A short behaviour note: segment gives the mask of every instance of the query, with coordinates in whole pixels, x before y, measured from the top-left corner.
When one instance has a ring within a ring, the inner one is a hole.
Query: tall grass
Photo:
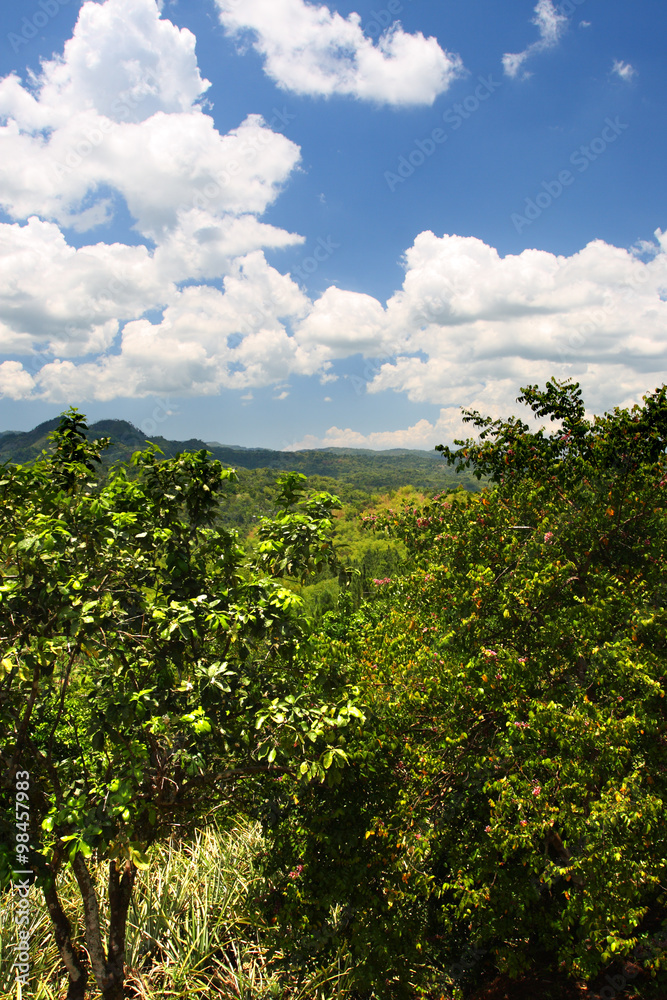
[[[153,849],[150,869],[138,879],[128,919],[126,996],[142,1000],[193,1000],[200,997],[227,1000],[330,1000],[346,996],[347,965],[342,957],[330,968],[323,969],[298,986],[285,980],[269,963],[262,945],[263,927],[248,918],[248,892],[259,877],[254,861],[263,844],[259,824],[241,822],[228,832],[214,827],[198,833],[190,842],[175,842]],[[40,892],[31,888],[31,984],[24,994],[39,1000],[58,1000],[66,994],[67,984],[51,932],[50,922]],[[0,997],[21,1000],[11,970],[15,933],[10,893],[0,901]],[[70,869],[58,881],[62,905],[82,941],[78,888]],[[91,978],[89,1000],[101,998]],[[98,885],[105,885],[104,869],[97,869]],[[99,901],[104,914],[104,898]]]

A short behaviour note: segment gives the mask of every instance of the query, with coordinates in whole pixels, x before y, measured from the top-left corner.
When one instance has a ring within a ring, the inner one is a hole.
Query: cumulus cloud
[[[34,387],[34,381],[30,373],[25,370],[22,363],[15,361],[6,361],[0,364],[0,396],[16,400],[29,397]]]
[[[382,346],[382,337],[385,326],[384,312],[380,303],[370,295],[338,289],[332,286],[328,288],[314,305],[298,328],[298,337],[303,344],[319,346],[328,358],[342,358],[357,353],[376,355]]]
[[[386,353],[383,361],[360,367],[359,377],[352,377],[356,389],[362,383],[372,395],[390,390],[406,394],[412,402],[442,406],[437,422],[422,420],[407,429],[361,435],[349,429],[331,428],[323,438],[311,437],[293,446],[315,447],[346,443],[365,447],[430,446],[470,433],[460,420],[460,407],[475,408],[496,417],[516,411],[517,386],[544,381],[553,376],[578,380],[594,413],[616,404],[631,404],[667,378],[667,237],[658,230],[656,243],[639,247],[637,254],[596,240],[569,258],[531,249],[502,258],[495,249],[475,238],[421,233],[405,256],[406,273],[402,288],[390,298],[375,329],[376,354]],[[338,315],[339,343],[345,343],[350,324]]]
[[[118,350],[79,364],[58,358],[42,367],[32,379],[33,396],[55,402],[70,398],[108,400],[123,396],[143,397],[159,393],[184,397],[214,394],[225,388],[240,389],[281,383],[292,374],[313,375],[327,363],[317,346],[302,345],[289,333],[288,324],[299,321],[311,304],[291,277],[283,275],[268,265],[261,250],[235,260],[230,274],[225,277],[222,290],[206,285],[192,285],[174,293],[174,299],[157,322],[143,318],[126,322]]]
[[[637,74],[637,70],[630,64],[621,60],[615,60],[611,71],[625,81],[630,82]]]
[[[0,205],[13,219],[25,219],[32,214],[81,231],[109,221],[114,205],[109,190],[124,200],[142,236],[157,242],[181,224],[182,217],[196,208],[220,219],[226,215],[260,214],[274,201],[300,158],[299,147],[284,136],[272,130],[259,115],[251,115],[223,136],[199,103],[209,84],[201,78],[195,56],[195,36],[162,18],[154,0],[107,0],[103,3],[85,2],[81,8],[72,38],[65,44],[63,54],[42,64],[40,73],[25,84],[14,74],[0,80]]]
[[[31,219],[27,226],[7,225],[0,232],[10,249],[3,257],[6,270],[0,309],[13,318],[1,328],[7,354],[49,349],[58,356],[32,373],[13,360],[0,369],[0,390],[13,398],[39,398],[53,401],[161,394],[187,396],[271,386],[284,393],[291,375],[317,375],[323,384],[337,380],[331,368],[339,358],[361,357],[380,360],[359,362],[359,375],[339,376],[358,392],[405,394],[413,403],[441,408],[436,422],[421,419],[408,428],[361,435],[350,428],[331,427],[324,438],[306,438],[299,446],[328,446],[343,443],[374,447],[427,446],[467,433],[460,419],[460,406],[476,408],[496,416],[514,411],[518,386],[557,377],[579,380],[594,412],[635,401],[667,376],[667,238],[658,230],[656,243],[643,243],[632,252],[596,240],[568,258],[533,249],[502,257],[496,249],[475,238],[422,232],[404,255],[404,282],[384,306],[372,296],[331,287],[313,303],[292,279],[268,265],[260,249],[234,259],[220,289],[200,284],[173,290],[160,319],[137,318],[126,322],[118,344],[112,337],[119,316],[160,295],[154,261],[145,248],[101,245],[72,250],[54,224]],[[21,285],[22,276],[41,267],[43,294],[39,298]],[[60,318],[61,328],[52,327],[46,344],[40,334],[47,316]],[[111,292],[105,278],[115,270],[119,283]]]
[[[240,5],[237,0],[216,0],[221,23],[229,34],[239,37],[249,34],[254,38],[253,47],[264,57],[266,74],[282,88],[300,94],[328,97],[337,94],[394,106],[431,104],[464,69],[460,57],[443,50],[435,37],[426,38],[421,32],[408,34],[397,21],[384,31],[376,42],[369,36],[377,22],[364,26],[358,13],[351,13],[346,19],[324,5],[309,3],[304,0],[246,0]]]
[[[38,373],[26,371],[19,361],[6,362],[0,387],[2,394],[54,400],[143,394],[161,385],[188,391],[215,391],[243,367],[248,384],[261,376],[262,338],[271,340],[273,354],[308,369],[308,365],[276,317],[304,318],[303,296],[291,280],[268,267],[260,248],[281,248],[304,242],[301,236],[262,222],[258,218],[278,195],[299,160],[299,147],[254,114],[222,136],[198,102],[208,87],[196,64],[194,35],[162,18],[155,0],[110,0],[83,3],[72,37],[60,55],[44,63],[25,85],[15,74],[0,80],[0,205],[14,222],[0,224],[0,350],[9,355],[52,355]],[[111,220],[120,205],[126,205],[144,242],[134,245],[96,242],[74,249],[62,229],[86,232]],[[210,343],[210,326],[219,320],[222,330],[248,339],[228,370],[226,356]],[[225,279],[224,292],[203,284],[182,291],[179,285]],[[161,323],[141,319],[151,309],[164,314]],[[94,356],[81,365],[69,360]],[[247,318],[256,313],[260,326]],[[268,359],[265,378],[273,371]]]
[[[9,398],[63,402],[163,395],[185,397],[238,389],[249,402],[253,389],[270,386],[284,400],[292,375],[316,376],[322,385],[351,386],[337,363],[355,357],[368,359],[353,388],[372,394],[399,392],[416,404],[440,409],[439,418],[419,419],[408,428],[367,434],[333,426],[318,443],[427,447],[461,434],[459,406],[473,407],[497,415],[513,411],[518,386],[555,376],[577,378],[594,410],[634,401],[667,375],[667,237],[631,251],[596,241],[567,258],[532,249],[502,258],[496,249],[475,238],[422,232],[405,254],[403,284],[384,304],[367,294],[331,287],[313,302],[290,276],[269,265],[263,251],[302,243],[301,236],[260,221],[299,163],[300,148],[254,114],[222,136],[199,102],[206,89],[195,61],[193,36],[162,19],[154,0],[107,0],[83,5],[71,42],[26,85],[14,75],[0,81],[0,202],[11,220],[0,224],[0,349],[7,359],[0,365],[0,394]],[[313,25],[320,30],[320,55],[342,23],[354,45],[347,53],[352,68],[360,66],[359,22],[295,0],[278,0],[294,15],[286,38],[305,45]],[[67,226],[86,233],[114,215],[120,205],[130,210],[138,237],[129,244],[89,239],[68,243]],[[541,40],[554,39],[560,29],[549,21],[550,4],[542,3]],[[332,56],[324,77],[338,79],[340,56]],[[104,65],[115,81],[116,97],[106,87]],[[243,12],[260,10],[259,0],[245,0]]]
[[[552,0],[539,0],[534,9],[534,17],[531,22],[538,28],[539,38],[524,50],[518,53],[507,53],[503,55],[502,61],[504,70],[507,76],[514,78],[518,76],[527,60],[535,54],[547,50],[556,46],[563,35],[567,22],[567,17],[556,9]],[[524,72],[522,78],[526,78],[530,75]]]
[[[120,320],[159,306],[176,293],[174,287],[165,289],[146,247],[102,243],[75,249],[68,244],[58,226],[31,216],[26,224],[0,224],[0,352],[18,353],[42,350],[73,357],[107,349],[118,331]]]

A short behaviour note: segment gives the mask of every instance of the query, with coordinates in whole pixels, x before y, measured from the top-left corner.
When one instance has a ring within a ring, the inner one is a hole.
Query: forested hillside
[[[338,449],[295,451],[276,451],[260,448],[243,448],[199,440],[173,441],[160,436],[152,436],[151,441],[158,446],[166,458],[172,458],[180,452],[207,449],[223,464],[239,470],[272,470],[274,474],[280,471],[296,471],[306,475],[327,477],[366,493],[391,491],[411,483],[416,489],[438,491],[459,483],[470,490],[478,487],[471,474],[457,478],[435,452],[397,449],[383,452],[359,449]],[[85,433],[89,439],[109,437],[112,443],[102,457],[105,468],[118,461],[129,462],[133,452],[146,447],[146,436],[128,421],[108,419],[95,422]],[[0,461],[26,462],[36,459],[44,449],[50,449],[49,435],[59,425],[57,418],[41,424],[30,432],[6,431],[0,434]],[[252,491],[255,477],[244,475],[242,479]],[[267,478],[266,474],[261,479],[261,490],[266,486]]]
[[[375,496],[343,482],[338,495],[297,471],[248,470],[245,481],[203,449],[166,456],[147,446],[127,464],[102,462],[112,444],[91,434],[78,410],[63,413],[41,458],[2,466],[1,490],[0,658],[0,990],[3,996],[111,1000],[205,997],[298,1000],[571,1000],[575,997],[661,1000],[667,988],[667,585],[667,388],[658,389],[639,405],[588,419],[576,382],[525,387],[519,399],[554,428],[533,432],[524,421],[465,414],[479,436],[442,451],[442,465],[486,485],[479,491],[403,488]]]

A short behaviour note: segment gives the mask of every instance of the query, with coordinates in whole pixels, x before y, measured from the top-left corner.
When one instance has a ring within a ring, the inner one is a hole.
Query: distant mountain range
[[[470,476],[456,476],[437,452],[403,449],[380,451],[350,448],[329,448],[321,450],[283,451],[207,442],[194,438],[184,441],[174,441],[158,435],[150,438],[168,458],[185,451],[197,451],[205,448],[224,465],[240,469],[270,469],[301,472],[308,476],[319,475],[355,484],[361,475],[367,488],[392,489],[408,483],[420,489],[436,489],[461,484],[468,488],[478,488],[477,481]],[[0,462],[26,463],[34,460],[51,447],[48,435],[58,426],[59,418],[53,418],[26,432],[0,431]],[[145,449],[148,440],[145,434],[127,420],[105,419],[89,425],[87,436],[91,438],[111,437],[112,445],[104,454],[104,466],[120,461],[128,461],[134,451]]]

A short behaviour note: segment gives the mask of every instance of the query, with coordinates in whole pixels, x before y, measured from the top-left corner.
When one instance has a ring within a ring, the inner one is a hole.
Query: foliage
[[[65,414],[52,453],[31,466],[3,468],[1,619],[4,644],[0,696],[3,805],[13,809],[15,771],[30,768],[31,861],[60,931],[60,956],[70,961],[69,997],[83,962],[73,933],[64,940],[58,908],[74,925],[90,914],[90,884],[106,865],[111,893],[101,909],[117,927],[124,891],[153,854],[166,869],[148,871],[129,902],[128,960],[161,991],[220,993],[224,975],[231,995],[302,997],[343,995],[355,1000],[464,996],[485,979],[537,969],[603,986],[630,976],[628,959],[658,983],[665,981],[667,915],[665,613],[667,391],[663,386],[638,406],[588,419],[577,384],[552,382],[523,389],[520,399],[553,429],[466,413],[480,437],[440,450],[461,475],[486,481],[484,489],[420,495],[412,488],[387,499],[348,494],[349,510],[341,512],[321,479],[312,494],[298,471],[281,477],[274,501],[264,471],[241,503],[233,475],[203,450],[162,460],[153,446],[97,481],[105,441],[91,443],[79,412]],[[240,810],[262,821],[266,843],[243,872],[248,938],[222,916],[230,872],[219,878],[209,833],[205,881],[185,913],[188,832]],[[241,507],[257,519],[244,551],[232,526]],[[138,944],[133,921],[140,908],[154,943]],[[164,845],[175,830],[185,858],[164,854]],[[145,893],[161,880],[166,892],[159,904]],[[318,612],[317,624],[303,618],[304,600]],[[61,903],[76,885],[78,907]],[[361,512],[365,541],[354,520]]]
[[[234,476],[204,450],[159,462],[155,446],[133,455],[134,478],[121,463],[101,483],[91,478],[108,440],[87,441],[84,415],[70,408],[53,434],[55,450],[30,466],[4,465],[2,474],[0,619],[3,637],[0,688],[3,858],[6,878],[16,856],[35,871],[51,915],[61,955],[69,973],[69,997],[85,996],[87,965],[58,899],[57,878],[63,864],[73,867],[85,916],[87,950],[97,982],[107,1000],[122,996],[125,923],[137,872],[147,867],[146,849],[177,828],[182,835],[208,821],[215,810],[252,804],[268,775],[298,768],[303,780],[333,778],[346,759],[334,736],[360,715],[346,691],[337,690],[330,704],[318,698],[318,676],[301,665],[295,674],[294,657],[304,639],[297,596],[280,579],[290,573],[299,577],[332,557],[330,515],[338,500],[329,494],[304,497],[302,477],[288,475],[279,480],[278,518],[263,521],[261,560],[248,562],[234,532],[215,526],[224,484]],[[14,847],[14,792],[16,772],[29,772],[29,845]],[[103,947],[93,866],[103,860],[108,868],[110,943]]]
[[[260,516],[271,499],[276,476],[282,472],[298,471],[314,481],[327,480],[314,488],[333,489],[348,503],[355,491],[370,494],[397,489],[410,482],[417,488],[434,492],[455,484],[455,476],[439,463],[435,454],[424,451],[398,449],[382,452],[357,449],[338,449],[294,451],[277,451],[264,448],[243,448],[198,440],[174,441],[159,435],[148,435],[167,459],[185,452],[210,451],[214,459],[237,470],[239,482],[228,509],[222,513],[228,523],[240,528],[249,527],[253,516]],[[110,437],[110,445],[102,457],[103,467],[119,461],[129,466],[132,454],[137,450],[145,448],[147,435],[127,421],[107,419],[92,424],[86,436]],[[46,422],[28,432],[0,432],[0,462],[28,463],[36,459],[48,444],[48,434],[59,425],[57,419]],[[464,473],[461,478],[466,488],[477,489],[476,479]]]
[[[346,969],[335,962],[332,968],[319,970],[297,987],[295,974],[286,979],[268,963],[262,944],[263,928],[261,922],[255,926],[248,920],[248,894],[258,879],[257,860],[265,846],[258,824],[241,819],[228,830],[214,825],[189,840],[173,840],[150,848],[151,868],[136,888],[129,910],[126,942],[127,984],[133,995],[142,1000],[163,1000],[164,996],[214,998],[218,1000],[319,1000],[340,995]],[[67,977],[63,976],[60,956],[53,940],[48,913],[39,904],[35,887],[30,890],[32,955],[35,1000],[57,1000],[67,988]],[[0,996],[13,996],[12,950],[15,944],[11,898],[0,903]],[[73,923],[79,918],[77,903],[78,887],[71,869],[63,873],[60,891],[63,906]],[[93,988],[91,1000],[99,999],[100,993]]]
[[[461,502],[453,493],[369,519],[369,527],[401,537],[413,556],[407,573],[378,583],[377,594],[342,639],[323,637],[319,656],[359,683],[366,726],[349,734],[344,746],[351,764],[334,787],[287,788],[299,800],[275,830],[270,879],[275,891],[277,939],[307,966],[320,960],[343,940],[353,958],[353,981],[359,996],[406,997],[452,983],[465,949],[480,946],[468,981],[497,969],[515,976],[536,967],[591,981],[601,970],[618,975],[624,962],[634,956],[649,974],[664,978],[666,950],[651,943],[667,923],[667,841],[663,817],[667,792],[665,681],[667,622],[665,607],[667,402],[664,388],[645,398],[644,405],[586,420],[577,385],[550,382],[544,391],[528,386],[520,399],[561,426],[553,433],[533,431],[514,418],[502,422],[469,415],[482,436],[444,453],[450,462],[490,477],[497,485]],[[334,931],[329,916],[334,899],[344,908],[344,927]]]

